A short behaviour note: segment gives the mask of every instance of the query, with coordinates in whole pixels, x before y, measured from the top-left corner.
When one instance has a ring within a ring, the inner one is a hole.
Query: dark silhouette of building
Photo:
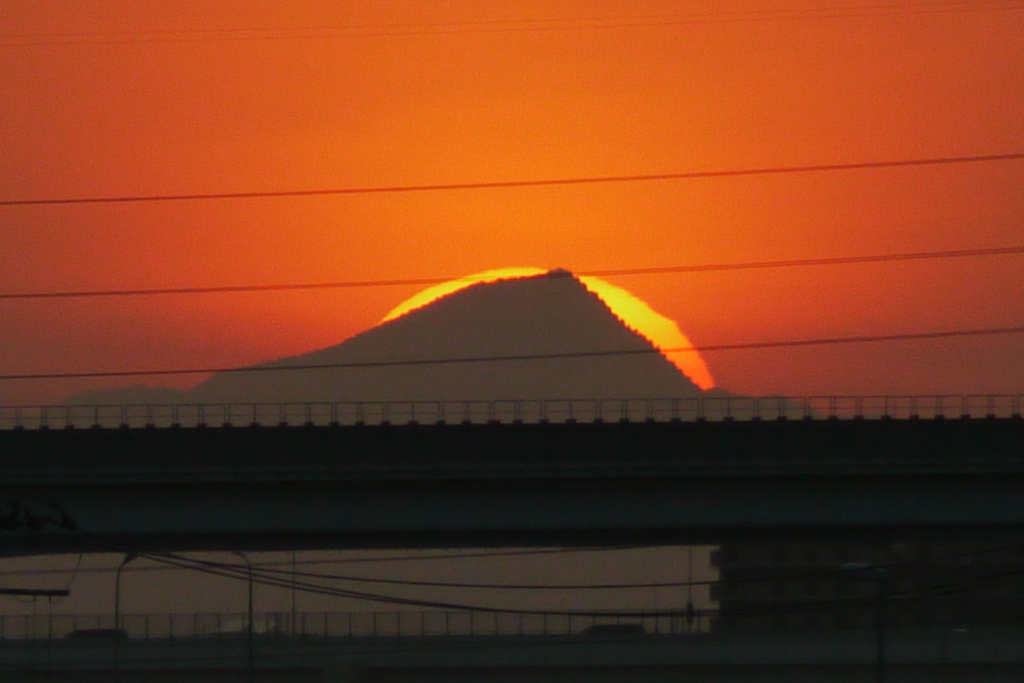
[[[774,542],[734,542],[724,544],[712,552],[711,565],[719,570],[719,582],[712,587],[711,596],[720,607],[711,627],[718,632],[755,631],[831,631],[875,627],[878,619],[878,591],[883,591],[885,625],[897,628],[940,628],[957,629],[1024,625],[1024,539],[987,539],[981,540],[927,541],[884,543]],[[869,579],[863,568],[880,568]]]

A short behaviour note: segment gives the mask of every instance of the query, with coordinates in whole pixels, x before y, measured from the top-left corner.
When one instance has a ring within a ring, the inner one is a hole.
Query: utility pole
[[[120,597],[121,575],[122,571],[127,564],[139,556],[132,552],[127,552],[123,560],[119,565],[116,572],[115,585],[114,623],[114,629],[117,630],[121,629],[121,602]]]
[[[247,568],[248,581],[247,620],[247,679],[248,683],[253,683],[255,679],[254,658],[254,583],[253,564],[246,554],[240,551],[233,551],[233,553],[245,561]]]
[[[861,563],[848,563],[841,566],[841,573],[848,578],[873,582],[876,587],[876,636],[877,640],[876,649],[875,676],[876,683],[883,683],[885,674],[885,607],[888,590],[889,573],[886,568],[868,565]]]

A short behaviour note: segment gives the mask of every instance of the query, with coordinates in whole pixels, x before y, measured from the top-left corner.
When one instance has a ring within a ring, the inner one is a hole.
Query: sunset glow
[[[577,276],[587,289],[596,294],[623,323],[649,340],[660,349],[683,349],[693,347],[692,343],[679,328],[676,322],[655,311],[645,302],[628,291],[593,276]],[[516,267],[490,270],[463,277],[430,287],[401,303],[384,316],[380,323],[389,321],[441,298],[477,283],[524,277],[530,277],[544,274],[547,270],[531,267]],[[697,351],[672,351],[663,354],[700,388],[706,390],[714,387],[714,381],[704,361]]]
[[[0,679],[128,678],[182,669],[235,680],[353,679],[526,677],[683,679],[695,666],[734,677],[834,671],[837,678],[925,675],[979,679],[1024,668],[1008,647],[1019,638],[1024,585],[989,591],[990,579],[1024,569],[1016,547],[972,560],[1012,542],[1021,516],[1010,446],[1024,431],[1024,291],[1024,0],[410,0],[82,1],[0,0],[0,450],[6,475],[0,494],[8,600],[0,614]],[[847,581],[845,561],[886,562],[863,581]],[[323,564],[331,572],[307,581],[296,567]]]
[[[402,302],[391,310],[381,319],[381,323],[387,322],[408,312],[429,304],[435,300],[458,291],[474,284],[485,282],[493,282],[497,280],[536,276],[545,273],[544,269],[525,267],[509,267],[511,268],[494,269],[455,279],[429,287]]]
[[[408,0],[362,3],[331,1],[167,4],[148,0],[60,3],[8,0],[0,13],[0,170],[0,295],[0,375],[242,366],[334,346],[374,326],[398,300],[414,308],[472,282],[451,277],[505,264],[553,264],[576,273],[642,271],[643,276],[605,275],[634,299],[595,280],[584,280],[617,314],[663,349],[700,345],[714,382],[695,352],[668,354],[697,383],[744,395],[1018,393],[1024,385],[1020,334],[892,343],[756,345],[761,343],[1017,326],[1024,322],[1023,254],[753,268],[744,265],[1009,247],[1021,244],[1024,191],[1024,129],[1024,4],[1019,0],[938,1],[786,0],[565,0],[557,3]],[[0,405],[48,403],[118,382],[97,376],[0,382]],[[23,293],[159,290],[161,295],[25,298]],[[202,377],[172,374],[139,380],[187,389]],[[915,165],[907,162],[987,156],[1005,160]],[[530,268],[486,272],[486,279],[537,274]]]

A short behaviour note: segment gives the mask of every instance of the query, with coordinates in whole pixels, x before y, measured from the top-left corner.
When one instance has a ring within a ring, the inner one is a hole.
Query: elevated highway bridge
[[[50,553],[101,549],[160,550],[514,546],[712,543],[745,538],[892,536],[919,534],[1005,535],[1024,532],[1024,431],[1020,397],[963,397],[496,402],[194,406],[92,406],[0,409],[0,498],[4,554]]]

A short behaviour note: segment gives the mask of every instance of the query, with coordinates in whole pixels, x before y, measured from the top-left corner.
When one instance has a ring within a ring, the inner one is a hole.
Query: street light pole
[[[290,635],[294,637],[296,633],[297,607],[296,582],[296,550],[293,549],[291,555],[292,572],[291,599],[291,612]]]
[[[122,628],[121,627],[120,595],[121,575],[123,568],[130,562],[138,557],[134,552],[127,552],[124,558],[118,567],[116,572],[115,585],[114,623],[115,630]]]
[[[253,567],[251,561],[245,554],[240,551],[233,551],[233,553],[244,560],[247,566],[248,580],[247,628],[247,675],[248,683],[254,683],[255,676],[254,669],[254,596]]]
[[[876,683],[884,683],[885,659],[885,607],[889,575],[888,570],[883,567],[872,566],[861,563],[848,563],[841,566],[842,573],[849,578],[870,581],[875,583],[877,600],[876,621],[877,642],[876,655]]]
[[[885,630],[884,626],[885,618],[885,608],[887,588],[886,575],[876,581],[877,593],[877,650],[876,673],[876,683],[883,683],[884,670],[885,666]]]

